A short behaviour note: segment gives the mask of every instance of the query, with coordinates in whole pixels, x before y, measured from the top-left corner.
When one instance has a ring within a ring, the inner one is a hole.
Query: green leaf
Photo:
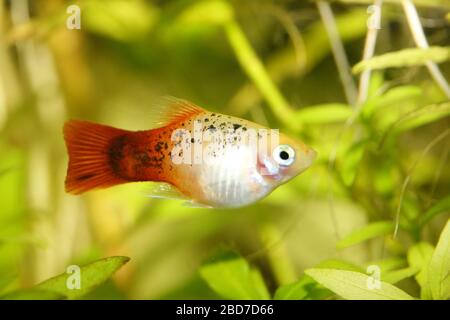
[[[351,116],[353,112],[350,106],[343,104],[335,103],[330,104],[326,104],[314,106],[307,107],[303,108],[295,113],[295,119],[294,121],[305,124],[319,124],[337,122],[345,121]]]
[[[419,127],[436,121],[450,115],[450,102],[445,102],[443,103],[430,105],[408,113],[399,119],[393,124],[389,130],[395,133],[399,133]]]
[[[70,299],[75,299],[81,297],[106,281],[119,269],[131,259],[123,256],[113,256],[96,261],[80,268],[80,274],[81,278],[80,285],[80,289],[69,289],[67,286],[67,281],[72,274],[65,273],[49,279],[35,286],[35,289],[40,290],[51,291],[66,296]]]
[[[156,22],[159,14],[157,8],[151,5],[140,1],[120,0],[111,0],[105,1],[93,0],[85,3],[82,9],[82,20],[83,25],[88,31],[123,42],[132,41],[144,37],[152,28]]]
[[[305,273],[321,284],[345,299],[356,300],[409,300],[414,298],[391,284],[381,281],[379,288],[372,288],[368,285],[372,278],[362,273],[351,271],[331,269],[307,269]]]
[[[221,0],[209,0],[207,1],[199,1],[193,4],[180,15],[178,22],[184,24],[195,24],[199,23],[214,24],[220,25],[226,23],[232,19],[234,14],[233,9],[230,4],[225,1]]]
[[[359,141],[350,146],[350,147],[345,154],[345,156],[342,161],[340,168],[340,172],[344,183],[348,187],[352,185],[355,179],[357,172],[358,167],[364,154],[365,149],[366,145],[366,141]]]
[[[407,267],[409,268],[405,268],[398,270],[391,271],[386,273],[382,273],[381,279],[386,282],[392,284],[394,284],[400,281],[413,276],[417,274],[419,272],[419,268],[411,267]]]
[[[291,300],[314,299],[324,299],[332,294],[329,290],[320,285],[309,276],[304,275],[296,282],[281,286],[276,290],[274,299],[279,300]],[[346,270],[359,272],[363,272],[362,268],[346,261],[334,259],[330,259],[321,262],[316,268],[323,268],[327,269],[331,268],[341,270]]]
[[[420,221],[420,225],[423,227],[425,225],[432,219],[436,216],[443,213],[450,213],[450,195],[440,200],[425,212]]]
[[[25,290],[15,291],[1,297],[0,299],[5,300],[59,300],[64,299],[67,297],[62,294],[53,291],[33,289],[27,289]]]
[[[353,232],[339,241],[336,248],[341,249],[349,247],[370,239],[391,233],[394,229],[394,224],[390,221],[379,221],[370,224],[358,230]]]
[[[421,270],[416,274],[415,278],[417,282],[421,288],[421,299],[431,299],[431,293],[428,278],[428,267],[432,257],[434,249],[432,245],[426,242],[421,242],[412,246],[408,251],[408,262],[410,266]]]
[[[407,266],[407,262],[405,259],[396,257],[394,258],[390,258],[379,260],[369,262],[365,264],[366,268],[371,265],[375,265],[379,267],[382,273],[391,271],[400,268]]]
[[[450,287],[450,218],[446,224],[446,225],[441,233],[440,237],[432,256],[429,266],[428,273],[428,277],[431,289],[431,292],[433,299],[445,299],[449,297],[448,295]]]
[[[280,286],[276,291],[274,297],[275,300],[301,300],[305,299],[308,295],[309,291],[314,284],[314,280],[309,277],[305,276],[296,281],[296,282]]]
[[[383,122],[386,122],[394,117],[394,121],[399,118],[398,113],[403,111],[403,108],[398,108],[407,102],[412,101],[416,101],[423,93],[421,88],[416,86],[409,85],[405,86],[394,87],[381,95],[371,97],[362,107],[362,117],[369,118],[374,112],[378,111],[382,112],[382,118]],[[382,108],[390,108],[388,112]],[[387,117],[389,119],[384,119]]]
[[[250,268],[249,264],[242,257],[233,257],[233,258],[207,264],[201,267],[200,272],[201,276],[215,292],[227,299],[271,299],[266,286],[258,270]]]
[[[438,46],[425,49],[421,48],[410,48],[373,57],[373,58],[366,60],[360,62],[353,67],[352,71],[356,74],[360,73],[366,70],[370,70],[383,69],[393,67],[406,67],[423,65],[428,61],[432,61],[436,63],[440,63],[450,59],[450,47],[436,47]]]

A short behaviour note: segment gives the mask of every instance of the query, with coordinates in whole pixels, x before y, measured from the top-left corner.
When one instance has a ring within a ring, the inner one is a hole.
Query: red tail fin
[[[97,188],[103,188],[126,182],[127,181],[117,176],[114,172],[110,164],[109,157],[109,149],[111,141],[116,137],[129,133],[128,131],[93,123],[82,121],[69,121],[64,126],[64,135],[69,157],[69,162],[65,185],[66,192],[74,194],[79,194]]]

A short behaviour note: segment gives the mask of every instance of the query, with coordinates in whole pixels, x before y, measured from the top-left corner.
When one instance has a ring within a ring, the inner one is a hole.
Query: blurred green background
[[[370,0],[332,2],[334,20],[323,19],[315,2],[290,0],[194,1],[95,0],[74,2],[81,8],[81,30],[66,28],[68,0],[0,0],[0,295],[31,286],[65,271],[70,263],[82,265],[107,256],[121,255],[131,257],[131,261],[110,279],[89,294],[90,299],[191,299],[229,297],[214,286],[214,280],[199,271],[205,261],[217,261],[217,251],[232,250],[259,272],[271,295],[281,286],[305,278],[303,270],[322,264],[359,267],[364,273],[366,265],[379,264],[383,275],[407,269],[411,273],[390,281],[415,297],[423,296],[423,286],[411,270],[410,249],[422,242],[434,247],[449,216],[450,198],[450,101],[423,66],[425,57],[400,50],[416,47],[399,1],[385,1],[375,54],[401,52],[382,63],[375,61],[367,97],[355,103],[355,90],[360,74],[351,74],[349,83],[342,85],[326,26],[338,36],[331,39],[344,47],[351,67],[363,58]],[[210,110],[241,117],[296,135],[317,150],[320,156],[310,169],[260,202],[242,209],[218,210],[185,207],[178,201],[146,198],[147,183],[128,184],[75,197],[64,192],[67,158],[62,132],[63,123],[69,119],[89,120],[131,130],[149,129],[146,121],[156,100],[166,94],[190,100]],[[448,1],[416,1],[424,30],[431,45],[441,51],[427,52],[426,59],[437,61],[445,78],[450,78]],[[320,295],[306,289],[303,299],[334,298],[331,293]],[[363,227],[362,237],[344,238]],[[397,214],[400,228],[393,238]]]

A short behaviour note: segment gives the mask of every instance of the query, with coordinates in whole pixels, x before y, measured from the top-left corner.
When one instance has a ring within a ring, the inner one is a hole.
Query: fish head
[[[317,155],[316,151],[299,140],[295,139],[283,134],[278,134],[277,139],[270,138],[268,144],[266,152],[259,152],[258,157],[258,161],[261,175],[267,183],[275,187],[288,181],[303,172],[312,165]]]

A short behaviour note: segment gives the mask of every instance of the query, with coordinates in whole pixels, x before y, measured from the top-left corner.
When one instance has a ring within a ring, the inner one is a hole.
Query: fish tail
[[[69,157],[69,161],[65,184],[65,188],[66,192],[74,194],[80,194],[93,189],[104,188],[123,183],[129,182],[115,173],[110,160],[110,150],[111,142],[117,137],[129,134],[129,131],[119,129],[94,123],[83,121],[72,120],[65,123],[64,128],[64,137]]]

